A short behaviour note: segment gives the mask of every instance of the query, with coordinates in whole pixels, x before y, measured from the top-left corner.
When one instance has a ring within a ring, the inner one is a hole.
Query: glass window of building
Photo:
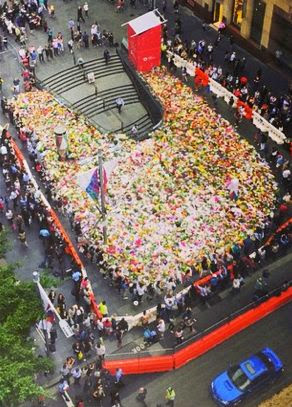
[[[234,25],[240,28],[242,21],[243,16],[243,12],[244,0],[234,0],[233,7],[232,21]]]

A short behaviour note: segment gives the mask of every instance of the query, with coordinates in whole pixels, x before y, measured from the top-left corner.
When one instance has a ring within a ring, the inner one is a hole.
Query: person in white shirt
[[[96,353],[98,357],[101,360],[99,361],[103,361],[105,357],[105,355],[106,349],[104,344],[102,343],[98,343],[95,348],[96,349]]]
[[[88,15],[89,7],[87,2],[85,2],[84,6],[83,4],[83,9],[85,13],[85,15],[88,19]]]
[[[80,384],[81,374],[81,369],[79,367],[75,367],[72,371],[72,375],[74,379],[74,384]]]
[[[136,292],[138,298],[137,298],[139,303],[143,302],[142,301],[143,296],[146,290],[146,286],[142,284],[137,283]]]
[[[157,330],[159,334],[160,339],[163,339],[164,338],[164,334],[166,329],[165,321],[163,319],[159,319],[158,322],[157,326]]]
[[[8,151],[6,146],[4,145],[2,145],[0,149],[0,152],[3,159],[4,157],[4,156],[8,154]]]
[[[125,103],[122,97],[118,97],[116,100],[116,105],[119,113],[121,113],[122,108],[125,104]]]

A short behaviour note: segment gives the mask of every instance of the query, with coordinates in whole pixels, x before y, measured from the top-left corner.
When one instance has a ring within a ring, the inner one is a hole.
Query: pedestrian
[[[100,312],[102,315],[102,317],[107,317],[108,315],[108,308],[106,304],[106,302],[104,299],[103,301],[99,303],[98,307]]]
[[[136,125],[133,125],[131,129],[131,133],[132,137],[136,137],[138,133],[138,129]]]
[[[119,114],[121,114],[122,107],[126,104],[125,103],[122,97],[118,97],[115,102],[116,102],[116,106],[118,110]]]
[[[104,391],[103,385],[101,384],[102,383],[98,384],[95,390],[92,395],[92,397],[96,400],[98,404],[97,405],[98,407],[102,407],[102,400],[106,395]]]
[[[106,64],[107,66],[110,59],[110,54],[107,48],[106,50],[105,48],[104,53],[104,57]]]
[[[166,389],[165,399],[167,400],[166,405],[173,407],[174,405],[174,403],[176,395],[175,391],[171,386]]]
[[[147,407],[147,405],[145,401],[145,400],[147,393],[147,389],[144,387],[140,387],[138,391],[138,394],[136,398],[137,401],[141,402],[144,407]]]
[[[77,13],[77,21],[80,22],[80,20],[85,23],[85,20],[83,16],[83,10],[82,6],[78,6]]]
[[[81,369],[78,367],[76,367],[72,369],[72,376],[74,379],[74,384],[79,385],[80,385],[81,373]]]
[[[115,377],[115,384],[119,386],[124,386],[124,383],[122,379],[123,379],[124,374],[122,369],[121,368],[117,368],[116,370]]]
[[[64,397],[67,402],[70,402],[70,400],[68,396],[67,395],[67,391],[69,388],[68,382],[63,378],[62,378],[59,383],[58,388],[59,393]]]
[[[121,405],[121,401],[119,393],[117,390],[113,390],[110,392],[111,402],[111,406],[114,407],[120,407]]]
[[[54,303],[54,301],[56,297],[56,292],[52,289],[51,289],[48,295],[49,298],[52,303],[53,305]]]
[[[183,326],[181,323],[176,330],[175,332],[176,344],[176,345],[180,345],[183,341],[184,340],[183,333]]]
[[[83,6],[83,9],[85,13],[86,18],[90,17],[88,15],[89,7],[87,2],[85,2]]]
[[[18,235],[18,239],[19,237],[20,242],[24,244],[24,246],[28,247],[28,245],[26,239],[26,234],[24,230],[22,229],[20,229]]]
[[[228,104],[230,108],[233,108],[234,104],[235,101],[233,96],[231,96],[229,100]]]
[[[159,336],[160,339],[163,339],[164,337],[164,335],[166,328],[165,322],[162,318],[158,320],[157,329]]]
[[[97,356],[99,358],[100,362],[103,362],[105,358],[105,354],[106,350],[105,346],[100,340],[95,347]]]

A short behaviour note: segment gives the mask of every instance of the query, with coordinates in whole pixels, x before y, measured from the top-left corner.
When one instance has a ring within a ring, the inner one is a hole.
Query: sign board
[[[72,337],[74,334],[70,326],[66,320],[61,319],[60,318],[59,323],[60,328],[64,334],[66,338]]]
[[[91,72],[87,74],[88,83],[94,83],[95,81],[95,76],[94,72]]]

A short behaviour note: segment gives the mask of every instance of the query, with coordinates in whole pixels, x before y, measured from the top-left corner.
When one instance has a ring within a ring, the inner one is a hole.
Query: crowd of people
[[[233,46],[234,42],[233,37],[229,37],[229,47],[225,50],[224,64],[220,66],[214,62],[214,51],[221,46],[224,30],[219,30],[216,39],[212,42],[208,41],[204,38],[197,40],[188,40],[183,37],[183,24],[179,15],[175,21],[174,34],[167,24],[163,26],[163,41],[162,50],[165,61],[168,61],[169,67],[172,71],[176,71],[175,56],[166,53],[169,51],[194,64],[199,68],[206,72],[211,78],[218,82],[250,107],[258,112],[274,126],[288,136],[291,130],[292,110],[292,89],[287,89],[286,94],[276,95],[265,84],[265,79],[261,67],[259,66],[254,77],[250,78],[246,69],[247,59],[236,51]],[[187,77],[187,71],[185,67],[181,71],[183,77]],[[205,24],[202,28],[206,29]]]

